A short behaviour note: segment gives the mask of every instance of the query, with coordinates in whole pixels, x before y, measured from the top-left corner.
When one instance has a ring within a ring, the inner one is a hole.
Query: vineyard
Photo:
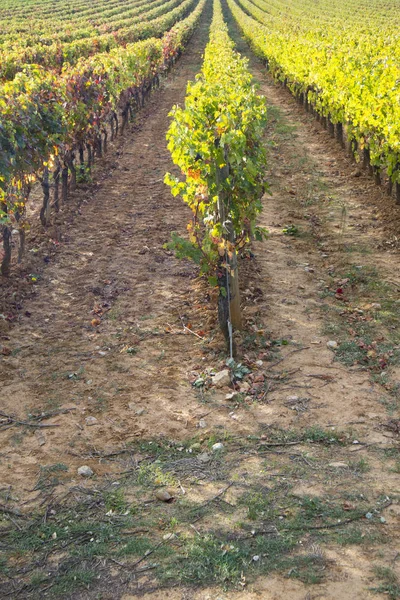
[[[399,533],[400,529],[400,316],[398,263],[400,216],[400,0],[304,0],[94,0],[90,4],[77,0],[0,0],[0,598],[22,599],[267,600],[349,600],[400,599]]]

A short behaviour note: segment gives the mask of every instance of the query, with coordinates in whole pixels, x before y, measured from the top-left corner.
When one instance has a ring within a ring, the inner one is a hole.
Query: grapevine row
[[[287,85],[295,96],[309,108],[313,110],[332,133],[336,129],[336,136],[343,145],[343,130],[357,158],[361,151],[365,162],[375,174],[376,181],[380,184],[382,172],[387,172],[389,193],[395,184],[397,201],[400,202],[400,39],[399,33],[386,34],[378,29],[367,30],[363,36],[355,27],[343,27],[339,35],[335,26],[329,27],[325,23],[312,25],[309,19],[283,19],[267,11],[268,3],[263,0],[227,0],[231,11],[255,53],[266,61],[268,67],[275,78]],[[266,6],[264,11],[259,6]]]
[[[257,94],[252,78],[247,68],[247,61],[235,51],[222,15],[220,0],[214,0],[214,11],[210,34],[210,40],[206,48],[201,72],[194,83],[189,83],[184,107],[174,107],[171,113],[173,119],[167,134],[168,146],[173,160],[180,168],[184,179],[167,174],[164,181],[170,186],[173,195],[180,195],[193,212],[193,217],[188,226],[189,240],[174,235],[171,244],[178,256],[188,256],[201,266],[201,273],[206,273],[212,285],[218,285],[220,290],[219,307],[220,325],[228,338],[230,321],[235,328],[240,327],[240,310],[237,265],[237,252],[244,249],[254,235],[259,239],[263,237],[264,231],[256,226],[256,218],[262,209],[261,198],[265,190],[264,173],[265,167],[265,154],[262,142],[262,136],[266,120],[266,108],[265,99]]]
[[[24,248],[27,227],[26,207],[34,181],[39,180],[43,189],[43,203],[40,216],[43,225],[47,225],[50,219],[51,199],[55,212],[66,199],[68,190],[75,187],[77,180],[84,179],[94,160],[95,155],[100,156],[106,150],[109,134],[112,140],[118,132],[123,132],[130,115],[143,104],[152,87],[158,84],[160,74],[164,73],[178,56],[196,26],[207,0],[200,0],[195,10],[185,19],[173,27],[161,40],[154,38],[114,49],[108,53],[99,53],[89,59],[79,61],[76,66],[59,76],[35,65],[0,88],[0,195],[0,221],[3,225],[4,256],[0,271],[5,275],[9,274],[11,255],[11,227],[17,228],[20,236],[20,261]],[[52,200],[49,194],[54,189]]]
[[[177,22],[189,14],[196,4],[196,0],[170,0],[134,18],[131,25],[109,32],[91,37],[86,37],[63,44],[58,39],[49,46],[41,41],[28,47],[16,45],[9,49],[0,48],[0,79],[11,79],[29,64],[38,64],[44,67],[56,70],[60,72],[64,65],[67,69],[71,65],[75,65],[79,59],[86,58],[99,52],[108,52],[114,48],[152,37],[160,37]]]

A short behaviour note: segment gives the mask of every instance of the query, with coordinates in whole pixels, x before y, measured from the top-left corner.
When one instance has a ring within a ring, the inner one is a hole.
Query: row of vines
[[[119,15],[117,20],[112,17],[101,27],[69,30],[65,33],[60,32],[50,35],[42,35],[38,37],[19,35],[16,40],[5,40],[0,46],[0,80],[4,81],[13,79],[16,74],[24,70],[28,64],[36,64],[60,72],[76,64],[81,58],[87,58],[100,52],[108,52],[115,48],[119,48],[138,41],[155,37],[160,37],[177,22],[189,14],[196,4],[196,0],[162,0],[150,1],[143,3],[131,10],[124,9]]]
[[[173,162],[179,166],[183,176],[177,177],[167,173],[165,180],[174,196],[179,195],[192,210],[193,216],[187,227],[189,240],[174,234],[170,245],[180,257],[189,257],[200,265],[200,271],[208,276],[211,285],[219,287],[219,321],[229,343],[232,357],[232,331],[241,327],[237,252],[243,252],[253,238],[262,239],[267,232],[256,225],[256,219],[262,208],[261,198],[266,188],[264,177],[266,156],[262,141],[266,118],[266,99],[257,94],[252,77],[247,68],[247,61],[236,52],[223,19],[220,0],[214,0],[214,12],[210,32],[210,39],[205,51],[203,66],[194,83],[189,82],[184,107],[175,106],[171,113],[172,121],[166,137]]]
[[[153,38],[113,49],[108,52],[98,53],[88,59],[80,59],[75,66],[63,71],[61,75],[37,65],[28,66],[12,80],[0,86],[0,218],[3,232],[3,256],[0,273],[7,276],[10,271],[12,230],[18,231],[20,239],[18,259],[22,260],[25,244],[25,236],[29,225],[26,215],[26,208],[34,183],[39,181],[43,189],[43,203],[39,214],[43,225],[49,225],[52,209],[58,213],[61,204],[66,202],[69,189],[73,190],[80,179],[84,179],[91,167],[96,156],[101,156],[106,149],[108,141],[124,130],[130,116],[143,105],[153,86],[158,85],[160,76],[167,71],[189,39],[199,19],[207,0],[200,0],[194,10],[159,39]]]
[[[351,15],[350,8],[340,1],[336,12],[329,8],[330,3],[324,0],[316,6],[312,2],[300,3],[296,0],[268,2],[264,0],[228,0],[229,8],[255,53],[264,60],[275,79],[285,84],[308,110],[313,111],[326,128],[344,145],[346,139],[355,158],[363,161],[375,178],[376,183],[381,184],[383,177],[387,178],[388,192],[391,196],[395,188],[396,200],[400,204],[400,52],[399,13],[390,12],[396,5],[376,7],[375,20],[369,14],[363,22]],[[387,9],[391,16],[384,20],[378,18]],[[356,12],[357,1],[352,0],[351,7]]]

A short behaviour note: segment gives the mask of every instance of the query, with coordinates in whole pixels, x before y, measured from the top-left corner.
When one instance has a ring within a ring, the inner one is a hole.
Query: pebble
[[[371,519],[373,518],[373,514],[369,512],[365,514],[365,516],[367,519]]]
[[[326,344],[329,349],[336,349],[338,347],[338,343],[335,341],[331,340],[326,343],[328,344]]]
[[[347,464],[343,462],[332,462],[328,464],[329,467],[336,468],[348,468],[348,464]]]
[[[212,449],[214,452],[223,450],[224,449],[224,445],[221,443],[215,443],[214,445],[213,443]]]
[[[211,459],[210,455],[207,453],[200,453],[202,454],[198,454],[197,458],[200,462],[204,463],[208,463]]]
[[[198,423],[199,428],[205,428],[207,427],[207,423],[204,419],[200,419],[199,424]]]
[[[90,477],[94,475],[94,473],[92,469],[88,466],[84,465],[80,467],[79,467],[77,471],[79,475],[80,475],[83,477]]]
[[[225,369],[215,374],[212,379],[212,385],[215,387],[219,388],[223,387],[228,386],[231,384],[231,378],[230,373],[228,369]]]
[[[173,499],[169,492],[165,490],[159,490],[155,493],[155,497],[159,500],[165,502],[169,502]]]
[[[140,408],[135,411],[136,413],[136,415],[140,416],[144,414],[145,413],[145,409],[144,408]]]
[[[94,425],[98,422],[97,418],[96,418],[92,416],[87,416],[85,420],[87,426],[92,426]]]

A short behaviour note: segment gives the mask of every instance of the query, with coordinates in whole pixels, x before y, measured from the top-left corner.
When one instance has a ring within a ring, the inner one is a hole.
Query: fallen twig
[[[228,486],[219,492],[214,496],[199,506],[193,509],[194,512],[196,512],[203,509],[216,500],[223,496],[230,487],[232,487],[233,483],[234,482],[230,482]],[[201,519],[203,515],[201,515],[192,522],[195,523]]]
[[[204,340],[204,337],[201,336],[186,326],[184,323],[183,317],[180,314],[180,319],[182,323],[183,328],[184,330],[189,332],[198,338],[202,340]]]
[[[167,540],[163,540],[156,545],[152,550],[148,551],[137,561],[131,565],[128,566],[131,568],[133,568],[149,557],[151,555],[161,546],[170,540],[168,540],[167,538]]]
[[[0,511],[9,515],[13,515],[21,518],[25,518],[23,514],[17,509],[15,509],[9,508],[3,505],[0,505]]]
[[[305,376],[307,377],[321,379],[328,382],[334,381],[334,377],[330,375],[322,374],[306,374]]]
[[[277,442],[270,442],[272,443],[266,442],[262,442],[257,448],[257,449],[261,447],[267,446],[276,447],[290,445],[296,445],[304,443],[302,439],[297,441]]]
[[[3,431],[15,425],[19,425],[24,426],[36,428],[46,428],[59,427],[59,424],[44,424],[37,422],[22,421],[12,416],[0,411],[0,416],[6,417],[7,421],[3,423],[0,423],[1,430]],[[46,417],[41,417],[44,418]]]
[[[312,530],[331,529],[341,527],[361,519],[365,518],[366,512],[364,511],[361,513],[353,517],[344,520],[340,522],[323,525],[317,526],[302,527],[298,527],[283,529],[283,531],[292,531],[305,530],[309,531]],[[379,506],[379,510],[382,510],[388,507],[392,504],[392,500],[390,500],[380,507]]]
[[[274,363],[270,365],[268,365],[270,369],[276,366],[282,362],[292,354],[308,349],[310,349],[309,345],[308,347],[304,347],[295,349],[291,351],[283,357]]]

